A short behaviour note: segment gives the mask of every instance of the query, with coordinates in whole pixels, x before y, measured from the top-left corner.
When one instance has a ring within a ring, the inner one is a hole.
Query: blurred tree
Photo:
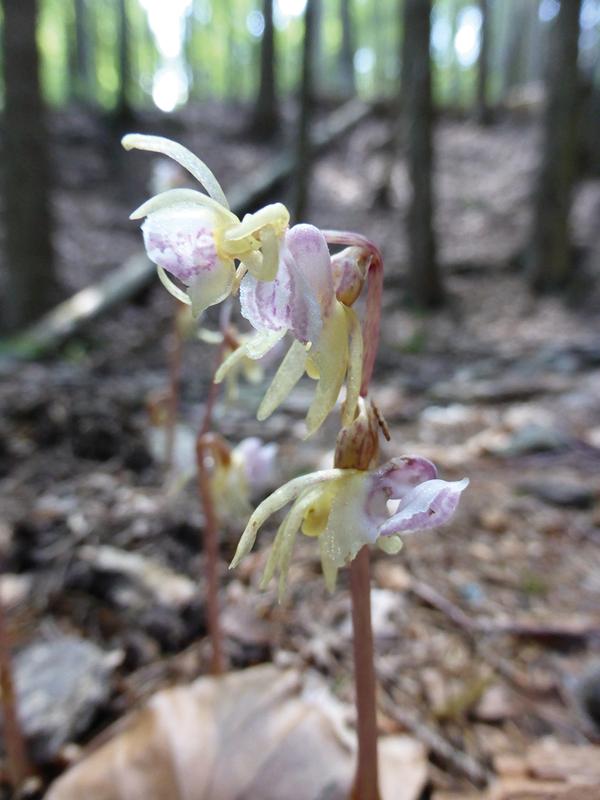
[[[449,81],[450,101],[450,105],[457,109],[460,108],[462,101],[462,69],[456,52],[455,42],[458,31],[459,16],[462,6],[461,0],[452,0],[449,10],[451,20],[450,27],[450,77]]]
[[[117,0],[117,33],[118,55],[118,92],[115,110],[115,115],[121,124],[127,124],[131,121],[132,115],[130,100],[131,72],[130,47],[130,26],[128,14],[127,0]]]
[[[88,7],[88,0],[74,0],[73,20],[74,24],[70,43],[71,55],[70,60],[74,67],[74,72],[72,76],[72,98],[81,103],[91,103],[95,98],[94,46]]]
[[[404,14],[403,69],[402,89],[405,106],[406,143],[411,192],[407,228],[409,244],[409,280],[412,299],[419,307],[428,308],[439,306],[443,301],[443,291],[436,260],[435,244],[433,226],[433,195],[432,188],[433,168],[432,135],[433,121],[430,50],[431,0],[405,0]]]
[[[297,131],[296,168],[295,172],[293,206],[294,218],[297,222],[304,220],[308,203],[308,197],[311,175],[311,164],[312,160],[310,136],[310,130],[313,117],[314,101],[314,66],[316,54],[317,30],[319,19],[317,6],[320,0],[307,0],[304,17],[304,31],[299,113]]]
[[[512,89],[525,83],[529,77],[527,73],[528,59],[527,48],[531,38],[531,30],[534,20],[537,16],[538,0],[513,0],[507,10],[509,21],[505,43],[504,56],[504,69],[503,94],[506,95]]]
[[[40,92],[38,54],[36,39],[37,0],[4,0],[3,49],[3,62],[5,94],[3,166],[3,185],[6,232],[5,262],[6,266],[2,324],[8,330],[14,330],[33,320],[49,307],[56,297],[56,285],[51,237],[50,184],[44,109]]]
[[[541,165],[536,192],[532,237],[528,262],[529,279],[533,290],[540,291],[558,288],[566,284],[571,275],[572,259],[569,232],[569,218],[572,188],[575,179],[578,141],[578,126],[581,95],[578,68],[578,48],[580,25],[581,0],[563,0],[551,32],[551,51],[547,69],[546,86],[547,95],[544,122],[544,134]]]
[[[271,138],[279,132],[281,125],[276,83],[276,57],[275,34],[273,15],[274,0],[263,0],[263,11],[264,27],[262,36],[260,58],[260,75],[259,88],[251,123],[251,132],[262,138]]]
[[[343,96],[348,97],[352,96],[355,92],[354,55],[355,50],[354,43],[354,34],[352,20],[352,15],[351,0],[339,0],[339,9],[341,28],[340,50],[338,58],[339,80],[340,89]]]
[[[479,0],[479,7],[481,15],[480,44],[480,48],[477,67],[477,85],[476,108],[476,117],[478,122],[483,125],[488,124],[491,120],[491,111],[488,101],[489,46],[490,38],[490,25],[489,0]]]

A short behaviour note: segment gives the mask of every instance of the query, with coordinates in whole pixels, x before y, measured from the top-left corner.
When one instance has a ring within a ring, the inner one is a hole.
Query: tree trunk
[[[455,46],[455,40],[458,30],[459,9],[458,0],[453,0],[449,10],[451,18],[450,37],[451,60],[450,65],[449,92],[449,105],[455,109],[460,109],[462,102],[462,87],[463,83],[462,76],[462,69],[457,54]]]
[[[89,11],[86,0],[74,0],[74,25],[75,40],[74,44],[76,72],[73,81],[74,99],[81,103],[92,104],[95,100],[94,49],[90,28]]]
[[[309,187],[311,175],[312,157],[310,145],[310,131],[313,113],[314,102],[313,87],[315,50],[318,19],[317,14],[317,6],[318,0],[307,0],[305,12],[305,25],[303,47],[302,72],[298,126],[296,160],[296,170],[294,188],[294,217],[296,221],[303,221],[307,208]]]
[[[276,61],[275,32],[273,18],[273,12],[274,0],[263,0],[263,6],[264,28],[262,37],[260,59],[260,84],[251,125],[252,133],[265,138],[271,138],[279,132],[280,126],[280,118],[276,85]]]
[[[433,115],[431,91],[430,37],[431,0],[405,0],[403,63],[403,92],[405,103],[406,140],[409,175],[412,190],[408,214],[409,266],[409,280],[412,299],[419,307],[430,308],[441,305],[443,298],[442,286],[436,262],[435,245],[433,227],[433,191],[432,187],[433,159],[432,137]]]
[[[339,8],[341,28],[341,39],[339,55],[339,84],[342,95],[347,98],[353,96],[356,88],[355,84],[354,65],[354,42],[352,18],[351,0],[340,0]]]
[[[491,123],[491,110],[488,101],[489,48],[490,38],[490,0],[479,0],[479,5],[481,16],[480,50],[478,59],[477,78],[477,86],[476,117],[479,124],[484,125]]]
[[[546,84],[547,97],[544,121],[544,135],[542,157],[536,195],[532,238],[528,263],[530,285],[534,290],[541,291],[559,288],[567,283],[571,273],[572,264],[569,231],[569,217],[572,189],[576,171],[580,90],[577,62],[578,58],[579,23],[581,0],[563,1],[551,31],[551,56],[548,64]]]
[[[523,84],[527,79],[527,58],[526,47],[529,41],[533,14],[537,8],[537,0],[513,0],[509,9],[509,22],[505,49],[504,68],[503,95],[509,94],[510,90]]]
[[[121,123],[125,124],[129,122],[132,116],[129,95],[129,91],[131,83],[131,65],[129,49],[130,43],[130,36],[127,0],[117,0],[118,58],[119,80],[119,89],[115,111],[115,115]]]
[[[37,0],[5,0],[3,34],[5,102],[4,121],[4,202],[6,226],[6,269],[2,324],[9,330],[14,330],[38,317],[56,298],[56,283],[54,274],[49,195],[50,184],[44,109],[40,91],[36,37]]]

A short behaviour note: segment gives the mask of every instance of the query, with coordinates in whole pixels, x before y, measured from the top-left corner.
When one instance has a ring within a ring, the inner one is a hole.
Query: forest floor
[[[380,245],[387,265],[382,337],[372,394],[387,419],[393,437],[382,456],[419,452],[435,461],[444,479],[472,478],[454,522],[443,529],[407,539],[400,556],[373,555],[373,606],[382,731],[410,731],[429,751],[429,795],[435,798],[484,797],[473,784],[487,771],[495,775],[495,798],[551,796],[544,780],[569,788],[572,782],[600,775],[594,742],[600,738],[600,325],[598,312],[600,181],[581,181],[575,198],[574,237],[591,282],[566,299],[534,299],[525,289],[521,258],[530,220],[529,202],[538,151],[538,129],[530,120],[503,121],[485,131],[466,121],[441,121],[436,141],[439,252],[448,294],[447,307],[434,314],[415,313],[404,302],[406,171],[401,157],[393,164],[389,207],[375,207],[378,185],[388,168],[385,122],[370,118],[317,162],[309,218],[321,227],[359,230]],[[208,672],[203,599],[202,513],[193,482],[169,492],[147,411],[148,400],[167,386],[166,356],[174,309],[168,296],[157,283],[68,343],[56,357],[2,369],[0,391],[0,544],[5,571],[0,581],[20,650],[75,635],[98,646],[111,666],[101,673],[98,697],[77,722],[70,720],[53,753],[40,749],[55,770],[69,740],[84,742],[158,688]],[[284,605],[278,605],[275,590],[257,588],[275,528],[265,525],[253,554],[236,571],[227,570],[241,526],[231,521],[221,530],[222,594],[227,659],[236,669],[265,661],[314,668],[328,678],[344,704],[353,698],[348,577],[342,572],[333,597],[324,589],[315,541],[305,539],[297,546]],[[148,158],[117,154],[111,141],[101,147],[93,127],[56,121],[58,248],[64,285],[71,291],[83,287],[140,250],[141,238],[127,213],[147,196]],[[281,409],[259,428],[253,415],[268,378],[259,385],[243,385],[238,400],[217,405],[215,427],[233,443],[256,433],[278,444],[285,477],[329,463],[337,424],[332,418],[308,444],[299,441],[311,386],[301,383]],[[235,110],[216,106],[203,116],[188,116],[182,129],[161,129],[196,150],[229,188],[271,156],[267,145],[250,145],[235,136]],[[210,346],[191,340],[184,347],[179,458],[186,461],[185,442],[201,415],[213,356]],[[568,768],[553,756],[526,764],[527,754],[548,739],[578,746],[582,767],[571,752]],[[511,794],[516,780],[531,794]]]

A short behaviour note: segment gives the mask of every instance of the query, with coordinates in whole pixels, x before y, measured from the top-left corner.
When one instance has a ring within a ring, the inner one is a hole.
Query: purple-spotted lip
[[[296,225],[287,231],[281,244],[279,266],[276,278],[271,281],[259,281],[249,274],[243,279],[240,298],[242,313],[255,329],[266,332],[284,330],[290,330],[298,341],[305,343],[317,341],[321,331],[323,322],[329,313],[334,297],[330,255],[327,244],[320,230],[310,225]]]
[[[149,258],[188,287],[201,272],[216,270],[219,262],[213,231],[209,227],[202,226],[189,230],[172,228],[161,221],[157,225],[150,215],[142,226],[146,250]]]
[[[401,500],[395,513],[378,526],[378,535],[383,536],[411,533],[425,530],[442,525],[450,521],[457,509],[461,494],[470,482],[466,478],[455,482],[449,482],[438,479],[429,480],[419,484],[405,495]]]

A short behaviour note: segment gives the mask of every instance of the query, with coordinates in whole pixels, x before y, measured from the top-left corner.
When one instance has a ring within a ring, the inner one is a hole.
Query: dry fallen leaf
[[[99,746],[52,785],[45,800],[235,800],[345,800],[349,793],[354,767],[353,738],[343,723],[344,711],[320,679],[268,665],[215,678],[203,678],[188,686],[168,689],[155,694],[146,707],[127,718],[114,738]],[[427,779],[426,753],[422,745],[408,736],[382,739],[380,751],[382,800],[417,800]]]

